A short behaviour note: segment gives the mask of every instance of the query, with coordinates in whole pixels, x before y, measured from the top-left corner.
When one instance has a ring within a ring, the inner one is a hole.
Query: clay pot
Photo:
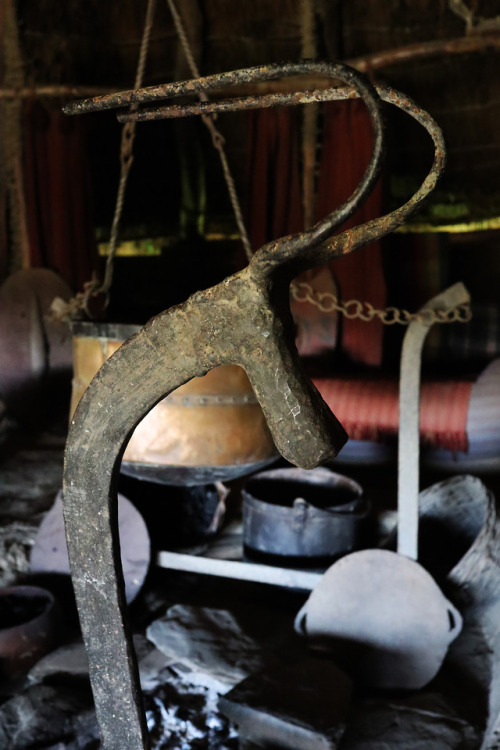
[[[295,630],[308,637],[313,645],[326,646],[340,659],[341,665],[362,684],[385,689],[419,689],[428,683],[439,671],[451,642],[459,635],[462,625],[462,616],[445,597],[433,578],[417,562],[388,550],[370,549],[348,555],[331,566],[296,617]]]
[[[7,679],[25,674],[39,659],[55,647],[57,634],[57,618],[55,601],[50,591],[32,586],[12,586],[0,590],[0,678]]]
[[[145,522],[136,507],[122,494],[118,492],[118,520],[122,569],[125,583],[125,591],[127,602],[132,602],[141,590],[149,568],[151,552],[149,535]],[[33,575],[70,575],[70,567],[64,528],[62,490],[57,495],[53,505],[40,524],[31,552],[30,563],[30,570]]]
[[[0,286],[0,395],[11,415],[23,418],[40,409],[48,388],[60,395],[68,396],[71,374],[71,333],[67,324],[51,320],[48,315],[52,301],[57,297],[69,299],[71,291],[65,282],[55,273],[47,269],[24,269],[13,274]],[[67,401],[63,402],[67,409]]]

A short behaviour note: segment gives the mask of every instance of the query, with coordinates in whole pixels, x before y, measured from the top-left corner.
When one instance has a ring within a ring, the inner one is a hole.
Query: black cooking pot
[[[243,531],[245,550],[248,557],[258,559],[263,555],[277,557],[276,564],[296,563],[310,565],[325,564],[362,546],[369,505],[359,484],[350,478],[333,472],[325,468],[319,468],[307,471],[295,468],[285,468],[260,472],[249,479],[245,484],[243,492]]]

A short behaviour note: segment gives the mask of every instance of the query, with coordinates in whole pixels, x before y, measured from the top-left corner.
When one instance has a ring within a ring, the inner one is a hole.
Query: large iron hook
[[[258,68],[159,87],[155,91],[183,93],[213,90],[249,77],[259,81],[302,72],[322,72],[355,88],[346,95],[363,97],[374,125],[374,151],[361,183],[346,203],[306,232],[272,241],[259,250],[246,268],[209,289],[192,295],[186,302],[156,316],[106,362],[87,389],[73,417],[66,446],[63,489],[66,532],[74,587],[89,664],[91,681],[104,750],[146,750],[148,741],[136,662],[127,622],[117,528],[116,482],[123,449],[133,429],[158,401],[192,378],[222,364],[240,364],[246,370],[281,454],[291,462],[307,469],[335,456],[347,438],[343,429],[303,371],[295,346],[288,299],[290,279],[302,270],[347,253],[393,230],[411,215],[434,186],[444,164],[444,147],[441,132],[430,116],[402,95],[384,88],[377,90],[357,72],[341,64],[307,63],[295,65]],[[369,194],[378,173],[383,139],[380,97],[402,108],[427,128],[435,145],[434,165],[417,193],[401,209],[330,238],[332,233]],[[73,113],[148,100],[151,88],[90,100],[70,106]],[[337,89],[329,89],[329,98],[340,98]]]

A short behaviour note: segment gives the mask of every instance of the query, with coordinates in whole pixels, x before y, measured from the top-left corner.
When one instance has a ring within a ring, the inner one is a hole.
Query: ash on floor
[[[152,747],[159,750],[238,750],[238,735],[235,727],[221,715],[217,708],[218,694],[214,689],[207,686],[193,685],[180,678],[172,676],[167,682],[145,696],[146,716],[151,739]]]
[[[309,692],[311,703],[309,716],[293,709],[298,693],[291,689],[286,703],[281,685],[289,687],[303,683],[305,650],[293,633],[293,620],[305,597],[271,587],[232,581],[203,580],[196,576],[152,569],[141,593],[129,610],[136,641],[148,724],[154,750],[233,750],[253,747],[298,748],[293,739],[294,728],[300,726],[302,747],[347,750],[475,750],[482,745],[484,706],[471,710],[473,694],[453,672],[441,676],[425,690],[409,696],[351,694],[349,685],[341,679],[319,686],[319,692],[341,698],[337,713],[327,707],[321,716],[317,716],[316,683]],[[97,750],[99,743],[84,649],[79,638],[75,609],[68,584],[47,580],[43,582],[59,600],[64,624],[59,647],[37,664],[26,679],[0,685],[0,748],[19,750]],[[27,582],[26,562],[35,532],[61,486],[64,432],[49,433],[17,445],[0,459],[0,547],[4,563],[0,565],[0,583]],[[238,729],[226,717],[237,717]],[[449,698],[460,691],[461,702]]]

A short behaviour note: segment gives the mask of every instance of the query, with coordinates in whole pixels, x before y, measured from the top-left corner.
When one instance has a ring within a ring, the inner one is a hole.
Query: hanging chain
[[[296,281],[291,284],[291,295],[294,300],[301,303],[310,303],[323,312],[328,313],[338,312],[350,319],[359,319],[366,322],[370,322],[375,319],[379,320],[385,325],[392,325],[396,324],[407,325],[417,320],[429,323],[445,323],[460,322],[465,323],[471,320],[472,314],[468,303],[456,307],[450,310],[427,310],[416,313],[412,313],[407,310],[394,307],[388,307],[384,309],[376,309],[369,303],[353,299],[343,303],[332,293],[315,291],[309,283]]]
[[[230,200],[244,250],[248,261],[253,257],[253,251],[246,228],[234,180],[232,175],[224,148],[225,142],[224,138],[215,125],[213,115],[202,115],[202,119],[210,134],[214,148],[218,152]],[[186,58],[191,74],[194,78],[199,78],[200,74],[181,17],[173,0],[167,0],[167,4],[171,13],[179,40]],[[208,97],[204,92],[200,92],[199,97],[201,101],[208,101]]]

